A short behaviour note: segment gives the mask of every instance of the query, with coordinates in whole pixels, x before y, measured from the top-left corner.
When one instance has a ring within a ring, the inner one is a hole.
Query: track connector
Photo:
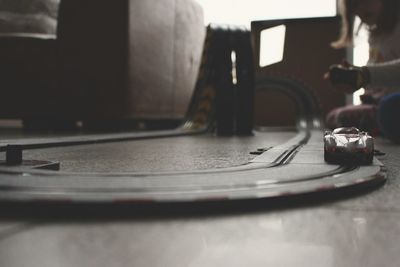
[[[6,165],[12,166],[13,165],[21,165],[23,161],[23,150],[21,145],[7,145],[6,148]]]

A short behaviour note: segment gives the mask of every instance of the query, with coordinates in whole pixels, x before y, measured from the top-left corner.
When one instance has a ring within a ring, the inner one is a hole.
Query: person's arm
[[[341,65],[331,65],[328,77],[332,84],[340,91],[347,93],[351,93],[365,86],[372,87],[381,87],[391,89],[400,89],[400,58],[395,60],[382,63],[373,64],[361,67]]]
[[[375,87],[396,88],[400,88],[400,59],[387,62],[369,65],[365,67],[368,70],[370,78],[367,86]]]

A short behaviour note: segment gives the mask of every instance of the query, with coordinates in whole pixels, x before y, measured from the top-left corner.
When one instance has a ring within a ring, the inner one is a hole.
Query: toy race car
[[[346,127],[344,128],[338,128],[332,131],[326,131],[324,135],[324,157],[325,161],[329,163],[342,164],[371,164],[373,160],[374,152],[374,142],[372,137],[368,133],[359,131],[356,127]]]

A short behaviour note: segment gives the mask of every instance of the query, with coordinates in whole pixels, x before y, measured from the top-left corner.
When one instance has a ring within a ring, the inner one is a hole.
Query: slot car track
[[[320,162],[322,157],[316,157],[304,164],[296,162],[297,158],[308,153],[322,154],[322,150],[318,147],[322,134],[321,130],[300,129],[296,136],[285,143],[267,150],[244,165],[224,168],[191,171],[167,172],[148,172],[100,173],[70,172],[42,170],[20,166],[0,166],[0,199],[4,201],[44,201],[98,203],[121,202],[143,203],[148,202],[175,202],[214,201],[284,197],[286,196],[325,191],[366,184],[381,184],[385,179],[385,173],[382,165],[376,159],[373,165],[367,166],[348,166],[330,165]],[[38,143],[34,144],[24,143],[25,148],[32,149],[38,149]],[[116,137],[111,135],[101,140],[116,141]],[[42,143],[43,147],[48,147],[55,142]],[[88,136],[83,141],[94,143],[98,138],[90,141]],[[138,136],[139,141],[143,138],[143,133]],[[5,149],[5,144],[0,146]],[[162,136],[152,136],[158,138]]]

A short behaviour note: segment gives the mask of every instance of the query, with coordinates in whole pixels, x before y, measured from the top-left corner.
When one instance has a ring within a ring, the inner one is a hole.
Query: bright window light
[[[362,27],[355,35],[354,43],[355,45],[353,52],[353,64],[356,66],[362,66],[367,64],[369,56],[369,55],[368,32],[366,28]],[[358,90],[353,94],[353,105],[357,105],[361,104],[360,95],[364,94],[365,90],[363,88]],[[357,17],[355,24],[355,25],[359,25],[360,21]]]
[[[250,26],[250,21],[261,20],[266,20],[288,18],[323,17],[336,16],[336,0],[304,0],[300,1],[296,0],[223,0],[197,0],[203,7],[205,15],[205,22],[207,26],[210,23],[245,25]]]
[[[263,30],[260,35],[260,61],[259,63],[260,67],[263,67],[277,63],[283,60],[284,48],[285,41],[286,25],[280,25],[275,27],[274,27]]]

